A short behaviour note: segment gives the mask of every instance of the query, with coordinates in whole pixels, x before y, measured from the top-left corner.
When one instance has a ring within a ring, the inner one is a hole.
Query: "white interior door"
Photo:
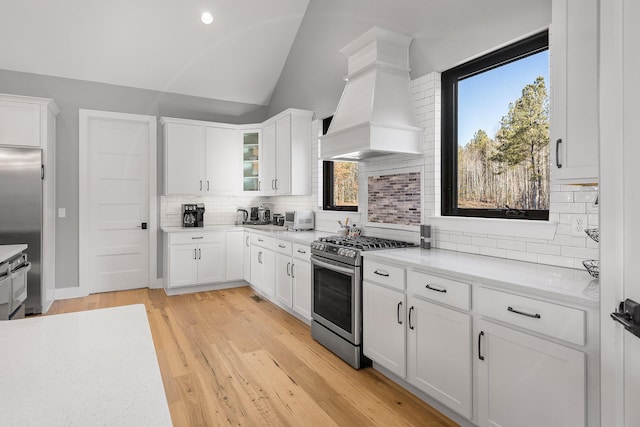
[[[640,3],[636,0],[600,0],[601,34],[600,59],[600,215],[601,241],[600,246],[601,268],[601,373],[602,425],[620,427],[637,426],[640,419],[640,406],[637,399],[640,394],[640,339],[612,320],[609,316],[619,302],[628,298],[640,302],[640,225],[637,220],[640,207],[640,170],[637,165],[640,154],[640,130],[637,124],[640,119],[640,106],[637,101],[640,94],[637,78],[640,73],[640,27],[636,24],[640,18]]]
[[[86,287],[89,293],[93,293],[132,289],[151,286],[151,267],[151,234],[155,237],[156,232],[150,208],[150,195],[155,193],[155,185],[151,189],[150,170],[155,175],[155,147],[157,127],[155,117],[81,110],[80,118],[82,154],[80,158],[81,168],[81,218],[81,285]]]

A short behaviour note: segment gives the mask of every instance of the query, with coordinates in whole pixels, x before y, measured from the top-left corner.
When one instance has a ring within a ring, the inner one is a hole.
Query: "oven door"
[[[355,345],[361,345],[361,303],[361,271],[359,267],[355,267],[312,255],[311,259],[312,271],[312,319]]]

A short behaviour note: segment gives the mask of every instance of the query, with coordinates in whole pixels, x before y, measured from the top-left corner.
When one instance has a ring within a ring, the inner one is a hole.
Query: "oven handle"
[[[11,272],[11,278],[14,279],[20,275],[25,274],[30,271],[32,266],[31,262],[27,262],[17,269],[12,271]]]
[[[354,268],[348,268],[340,266],[330,262],[322,261],[312,255],[311,258],[312,265],[313,264],[345,274],[350,275],[354,275]]]

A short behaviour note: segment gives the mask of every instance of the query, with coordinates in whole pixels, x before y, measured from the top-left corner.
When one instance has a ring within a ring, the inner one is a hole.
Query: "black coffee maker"
[[[205,207],[203,203],[199,203],[195,204],[182,204],[182,227],[204,227],[204,219]]]

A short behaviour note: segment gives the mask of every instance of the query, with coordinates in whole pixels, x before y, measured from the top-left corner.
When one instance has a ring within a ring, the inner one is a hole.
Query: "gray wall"
[[[164,116],[242,124],[261,122],[266,118],[267,107],[201,98],[76,80],[0,70],[0,93],[4,93],[49,98],[54,99],[61,111],[57,119],[56,148],[57,170],[57,179],[56,191],[57,207],[66,207],[67,218],[58,218],[56,225],[56,287],[61,288],[78,286],[78,209],[79,199],[78,172],[78,136],[79,132],[78,109],[89,109],[159,116]],[[162,139],[158,138],[159,160],[162,152],[161,147]],[[160,160],[158,170],[161,179],[162,164]],[[161,184],[157,189],[161,192]]]
[[[411,78],[417,78],[433,71],[443,71],[497,47],[548,27],[551,21],[551,0],[485,0],[481,1],[455,0],[440,1],[411,0],[311,0],[299,31],[269,105],[269,116],[273,115],[289,107],[313,110],[320,119],[334,113],[345,83],[343,79],[347,73],[347,60],[340,50],[375,25],[415,37],[410,49]]]

